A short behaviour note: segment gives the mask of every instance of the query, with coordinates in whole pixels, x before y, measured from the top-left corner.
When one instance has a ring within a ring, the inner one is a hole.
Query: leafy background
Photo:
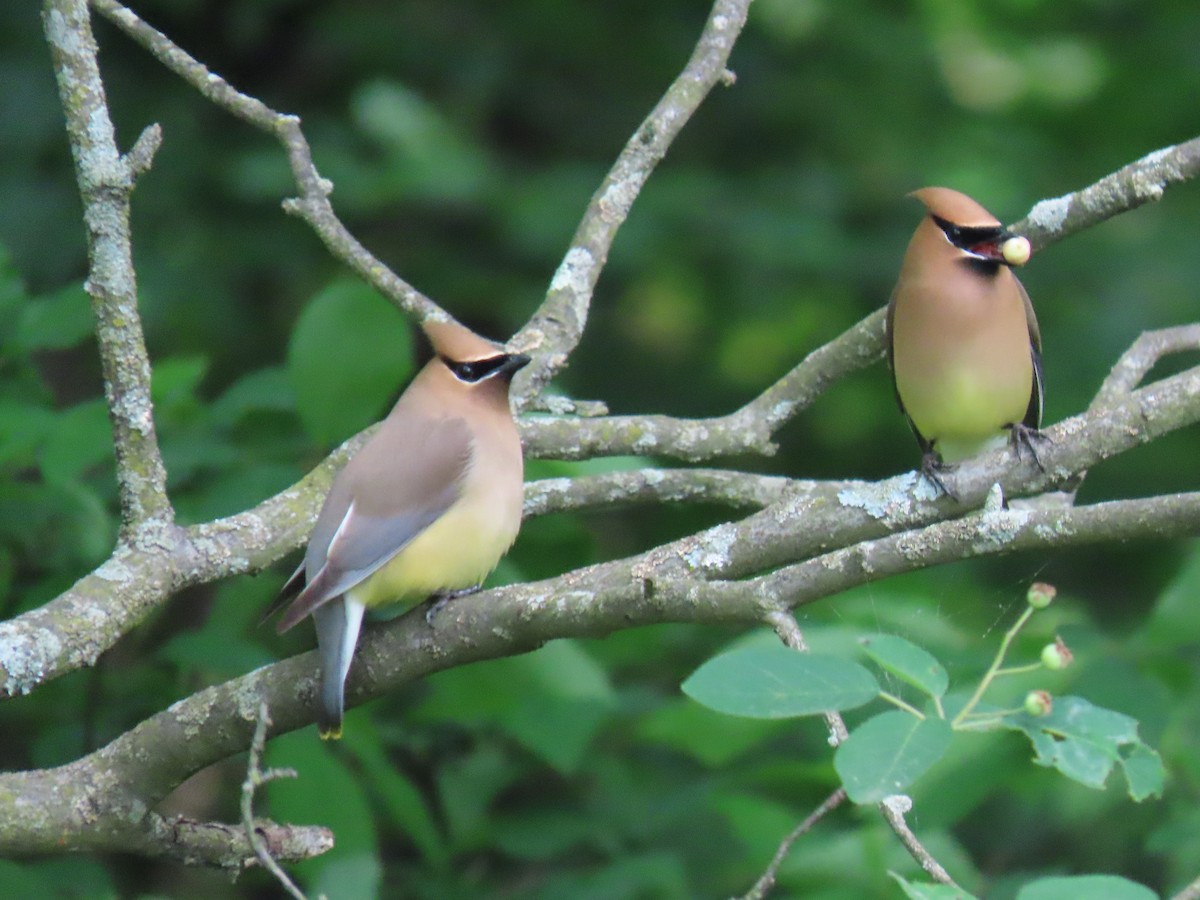
[[[616,412],[722,413],[746,401],[799,358],[885,301],[918,210],[903,194],[926,183],[955,185],[1012,222],[1036,200],[1073,190],[1149,151],[1197,133],[1199,7],[1190,1],[1026,0],[757,0],[732,62],[739,80],[706,102],[639,199],[598,288],[589,333],[560,384],[572,396],[604,398]],[[837,785],[823,726],[723,718],[682,697],[679,682],[738,635],[725,628],[664,625],[593,641],[556,642],[533,654],[449,671],[351,713],[342,747],[322,747],[308,729],[272,742],[269,762],[300,768],[301,780],[269,787],[262,814],[334,827],[338,848],[294,871],[305,886],[338,899],[374,896],[718,897],[747,888],[784,834]],[[510,335],[538,303],[590,195],[623,142],[685,61],[708,9],[702,1],[321,3],[314,0],[143,0],[137,11],[239,87],[302,118],[338,210],[355,234],[413,283],[486,334]],[[413,345],[401,317],[340,270],[303,225],[279,211],[289,178],[278,148],[201,100],[104,22],[96,25],[117,131],[126,147],[149,121],[161,122],[166,142],[134,197],[135,248],[162,444],[180,517],[192,522],[246,508],[295,480],[341,439],[383,414],[413,364]],[[1004,899],[1035,874],[1113,871],[1165,892],[1200,872],[1200,760],[1199,553],[1183,543],[1107,547],[946,567],[854,591],[805,609],[802,624],[814,645],[847,651],[862,632],[895,631],[929,648],[962,680],[980,672],[1034,577],[1058,584],[1061,599],[1019,655],[1062,632],[1080,663],[1039,684],[1137,716],[1171,772],[1165,799],[1133,805],[1119,788],[1097,793],[1030,765],[1028,745],[1015,735],[982,735],[936,766],[916,788],[914,826],[965,886]],[[46,601],[105,558],[116,534],[114,473],[86,302],[84,234],[50,65],[34,3],[0,5],[0,602],[5,618]],[[100,661],[0,710],[0,765],[13,769],[67,762],[193,690],[310,646],[304,628],[282,639],[255,625],[289,565],[181,594]],[[1194,319],[1200,191],[1184,185],[1164,199],[1054,247],[1022,274],[1039,311],[1046,348],[1048,421],[1080,411],[1116,357],[1140,331]],[[914,466],[917,456],[880,365],[840,383],[783,433],[778,457],[734,461],[758,470],[818,477],[882,477]],[[886,870],[919,874],[875,813],[842,811],[800,842],[781,873],[781,895],[823,898],[899,896]],[[634,551],[716,520],[721,510],[691,508],[551,517],[529,523],[498,579],[537,577]],[[260,872],[231,885],[221,876],[121,857],[0,862],[0,882],[9,896],[274,896]],[[1082,492],[1085,500],[1192,488],[1200,437],[1193,429],[1095,469]],[[195,776],[168,802],[189,816],[233,818],[243,759]],[[532,461],[529,477],[636,463],[614,460],[577,465]]]

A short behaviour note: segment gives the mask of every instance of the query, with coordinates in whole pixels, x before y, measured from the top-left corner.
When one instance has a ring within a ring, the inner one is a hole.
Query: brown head
[[[502,387],[500,394],[505,396],[513,375],[531,361],[527,355],[507,352],[501,345],[483,338],[464,326],[452,321],[425,320],[421,326],[431,343],[437,358],[430,363],[430,369],[449,373],[453,378],[437,378],[435,383],[483,391],[486,395],[495,393],[493,386]]]
[[[909,194],[923,203],[929,213],[914,237],[915,247],[946,248],[946,242],[958,251],[953,254],[1010,266],[1023,265],[1031,255],[1028,239],[1005,230],[1001,222],[976,201],[961,192],[946,187],[925,187]]]

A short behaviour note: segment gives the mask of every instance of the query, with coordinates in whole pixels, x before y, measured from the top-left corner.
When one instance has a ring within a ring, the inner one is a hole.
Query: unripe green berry
[[[1056,636],[1055,642],[1044,647],[1041,654],[1041,662],[1048,669],[1055,671],[1064,669],[1072,663],[1073,655],[1070,650],[1060,637]]]
[[[1027,593],[1027,601],[1030,606],[1036,609],[1043,609],[1049,606],[1056,594],[1056,588],[1052,585],[1040,582],[1036,582],[1031,585]]]
[[[1034,717],[1043,717],[1047,715],[1052,711],[1053,705],[1053,701],[1052,697],[1048,692],[1041,690],[1036,690],[1028,693],[1025,698],[1023,706],[1026,713]]]

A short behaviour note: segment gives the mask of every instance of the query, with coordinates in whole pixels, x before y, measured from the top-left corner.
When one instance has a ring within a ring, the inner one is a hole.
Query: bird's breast
[[[984,438],[1023,418],[1033,390],[1033,372],[1030,337],[1022,297],[1015,284],[1005,281],[953,291],[935,281],[910,283],[904,293],[898,295],[893,321],[893,364],[897,390],[908,416],[927,440]]]

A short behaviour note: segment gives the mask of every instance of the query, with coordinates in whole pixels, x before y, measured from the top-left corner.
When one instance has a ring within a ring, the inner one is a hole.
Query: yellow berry
[[[1022,266],[1030,259],[1032,251],[1029,240],[1022,236],[1014,236],[1005,241],[1001,248],[1002,255],[1007,263],[1014,266]]]

